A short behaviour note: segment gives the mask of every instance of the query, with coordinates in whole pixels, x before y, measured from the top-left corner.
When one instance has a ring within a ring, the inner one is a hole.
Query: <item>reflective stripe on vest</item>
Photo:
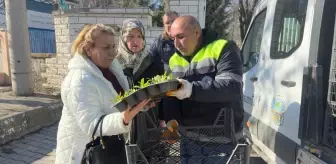
[[[216,40],[200,50],[198,52],[193,58],[190,63],[184,58],[176,53],[170,58],[169,63],[170,70],[171,70],[174,77],[183,77],[188,70],[191,71],[191,74],[202,74],[214,72],[216,70],[215,68],[220,55],[223,48],[226,45],[227,41],[225,40]]]

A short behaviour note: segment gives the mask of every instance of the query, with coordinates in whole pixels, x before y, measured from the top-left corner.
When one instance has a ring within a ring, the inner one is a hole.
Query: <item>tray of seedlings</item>
[[[124,111],[127,107],[128,106],[133,106],[148,98],[150,98],[155,101],[156,100],[160,99],[164,96],[166,92],[178,89],[180,84],[179,84],[178,80],[174,79],[170,76],[164,74],[162,75],[158,75],[150,79],[144,80],[146,79],[141,79],[138,83],[138,85],[133,86],[129,91],[122,94],[120,93],[114,101],[116,103],[115,107],[120,111]]]

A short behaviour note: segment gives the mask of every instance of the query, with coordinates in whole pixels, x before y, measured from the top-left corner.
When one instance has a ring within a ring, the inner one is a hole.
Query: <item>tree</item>
[[[228,36],[229,32],[228,28],[232,19],[232,10],[230,9],[231,3],[232,0],[207,0],[206,11],[206,20],[205,24],[206,28],[210,29],[218,33],[222,38],[226,38]]]
[[[152,25],[155,27],[163,27],[162,16],[163,16],[165,11],[167,10],[167,5],[168,7],[169,1],[167,0],[155,0],[157,1],[152,1],[153,3],[148,7],[153,11],[152,14],[153,12],[152,19]]]
[[[239,0],[237,8],[239,13],[239,20],[240,26],[239,24],[240,30],[241,40],[243,40],[245,36],[252,18],[254,10],[257,4],[258,0]]]
[[[164,11],[163,10],[161,11],[157,11],[153,12],[152,19],[152,25],[155,27],[163,27],[162,15],[163,16],[164,15]]]
[[[130,8],[136,7],[140,7],[141,1],[142,0],[124,0],[123,3],[123,7]]]

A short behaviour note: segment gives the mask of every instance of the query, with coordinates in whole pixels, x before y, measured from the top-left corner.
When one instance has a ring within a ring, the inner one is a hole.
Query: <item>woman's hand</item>
[[[150,109],[156,107],[156,102],[152,101],[150,101],[145,107],[146,109]]]
[[[150,99],[146,99],[142,101],[136,105],[132,107],[128,107],[123,113],[123,117],[124,123],[125,124],[127,125],[136,115],[139,111],[145,107],[151,100]]]

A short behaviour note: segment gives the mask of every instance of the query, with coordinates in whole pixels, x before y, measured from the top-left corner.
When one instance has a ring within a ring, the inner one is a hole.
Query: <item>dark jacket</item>
[[[148,52],[152,56],[156,56],[160,58],[162,63],[164,64],[165,70],[168,70],[169,67],[168,66],[170,57],[175,53],[175,49],[174,42],[173,40],[169,40],[162,37],[162,35],[160,35],[153,43],[150,48]]]
[[[143,61],[140,66],[137,72],[133,75],[133,69],[129,69],[129,68],[124,69],[124,73],[126,76],[128,80],[130,87],[133,87],[133,85],[137,85],[139,81],[143,78],[148,79],[153,77],[157,75],[161,75],[164,73],[164,69],[163,65],[158,56],[152,56],[150,53]],[[132,122],[132,126],[131,137],[130,142],[133,144],[138,144],[138,146],[142,147],[143,145],[144,138],[142,138],[147,128],[153,128],[153,126],[146,116],[147,112],[142,112],[136,115]],[[162,106],[162,102],[156,104],[156,108],[149,111],[148,112],[152,112],[155,114],[149,114],[149,115],[154,118],[151,119],[156,120],[157,117],[162,118],[163,118],[162,113],[160,113]]]
[[[191,97],[182,101],[175,98],[166,98],[163,103],[163,107],[165,116],[167,112],[173,113],[172,118],[165,117],[166,120],[173,119],[178,119],[183,124],[187,126],[213,125],[218,115],[219,111],[223,108],[232,108],[234,115],[234,119],[236,131],[242,129],[243,116],[244,114],[242,99],[242,63],[237,46],[233,41],[229,41],[222,50],[220,57],[216,64],[215,72],[211,72],[204,74],[198,75],[187,72],[186,76],[182,78],[187,80],[193,84]],[[203,39],[200,49],[218,39],[217,34],[204,30],[202,31]],[[190,62],[192,57],[188,58],[184,57],[186,59]],[[229,78],[232,74],[236,78]],[[225,76],[225,78],[217,78],[220,76]],[[177,51],[178,55],[183,56]]]
[[[162,63],[160,58],[158,56],[154,56],[150,54],[146,56],[146,57],[141,64],[138,70],[134,75],[133,73],[133,69],[129,68],[124,69],[124,73],[126,76],[131,88],[133,85],[137,85],[139,81],[143,78],[147,79],[146,80],[153,77],[157,75],[162,75],[164,72],[164,67]]]

